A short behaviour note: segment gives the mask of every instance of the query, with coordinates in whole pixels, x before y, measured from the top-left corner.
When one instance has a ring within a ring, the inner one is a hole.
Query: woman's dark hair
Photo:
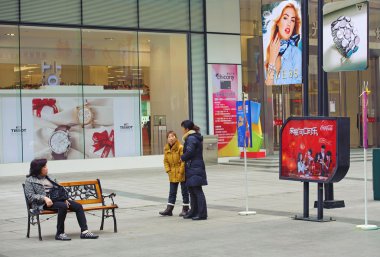
[[[201,129],[192,122],[194,121],[189,120],[185,120],[181,122],[181,127],[186,128],[184,129],[194,130],[198,133],[200,130]]]
[[[47,163],[47,159],[34,159],[30,164],[29,176],[28,174],[27,177],[33,176],[34,177],[38,177],[36,176],[40,175],[42,169]]]

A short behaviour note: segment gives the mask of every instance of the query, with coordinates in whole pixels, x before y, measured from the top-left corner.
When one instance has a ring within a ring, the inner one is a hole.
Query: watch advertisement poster
[[[19,99],[15,97],[6,98],[2,99],[2,105],[7,105],[6,112],[2,112],[2,124],[9,124],[9,128],[3,126],[3,150],[8,145],[19,145],[19,151],[7,151],[2,157],[4,163],[15,162],[21,162],[21,155],[24,161],[29,161],[35,158],[45,158],[51,160],[58,160],[92,158],[108,158],[140,155],[139,105],[138,97],[89,97],[84,99],[73,97],[22,97],[22,132],[17,132],[17,128],[21,128],[21,122],[19,117],[20,107]],[[124,110],[132,110],[127,112]]]
[[[237,146],[237,137],[236,114],[236,102],[238,99],[238,70],[237,65],[213,64],[212,69],[213,105],[214,129],[214,135],[218,136],[218,157],[229,156],[238,156],[240,152]]]
[[[281,130],[280,157],[280,179],[286,179],[304,181],[318,182],[322,183],[332,181],[335,175],[334,182],[343,178],[349,167],[344,167],[349,161],[349,143],[347,143],[343,136],[347,130],[349,131],[349,120],[347,119],[342,123],[340,118],[293,117],[288,119]]]
[[[323,69],[327,72],[353,71],[358,70],[366,70],[368,66],[368,11],[369,5],[367,1],[359,0],[349,0],[325,4],[323,8]]]
[[[301,5],[300,0],[287,0],[268,4],[262,6],[262,23],[263,49],[265,85],[277,85],[298,84],[302,84],[302,37],[301,30],[302,26]]]

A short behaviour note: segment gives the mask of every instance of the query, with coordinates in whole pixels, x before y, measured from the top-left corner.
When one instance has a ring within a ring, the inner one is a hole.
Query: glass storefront
[[[166,1],[134,0],[125,1],[115,0],[108,4],[103,1],[70,0],[65,6],[59,1],[38,0],[33,3],[21,0],[19,5],[13,5],[8,1],[1,2],[0,7],[7,7],[8,11],[21,9],[19,18],[18,11],[6,17],[2,26],[0,17],[0,118],[2,125],[0,129],[0,163],[13,163],[28,162],[34,158],[45,158],[53,160],[121,157],[160,154],[166,141],[166,131],[173,130],[180,134],[180,124],[182,120],[192,116],[207,125],[206,117],[192,115],[189,110],[189,94],[191,87],[201,99],[195,101],[206,102],[203,12],[203,1],[181,0],[177,6]],[[70,15],[51,15],[55,8],[71,10]]]
[[[265,136],[264,145],[267,150],[277,149],[279,145],[279,135],[282,122],[290,116],[303,116],[302,107],[304,103],[303,94],[303,85],[264,86],[262,78],[262,58],[261,5],[277,1],[240,0],[242,60],[243,80],[243,91],[247,94],[249,99],[260,102],[264,105],[263,128]],[[380,93],[376,88],[379,83],[380,29],[380,3],[370,1],[369,27],[370,51],[369,67],[366,71],[350,72],[328,73],[328,94],[329,116],[343,116],[350,117],[350,147],[358,147],[362,146],[361,131],[361,102],[359,97],[364,81],[368,81],[372,92],[369,96],[368,117],[369,124],[368,139],[369,146],[380,146],[380,139],[375,132],[378,127],[378,109],[380,102]],[[318,90],[317,57],[317,0],[309,0],[309,93],[308,97],[309,105],[309,115],[318,116]]]

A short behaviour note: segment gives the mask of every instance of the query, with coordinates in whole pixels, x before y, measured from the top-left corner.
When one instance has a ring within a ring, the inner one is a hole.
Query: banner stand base
[[[315,222],[326,222],[337,221],[331,217],[329,218],[318,219],[317,217],[305,217],[296,215],[291,219],[298,220],[308,221]]]
[[[257,213],[254,211],[242,211],[238,213],[238,214],[242,216],[254,215]]]
[[[344,200],[325,200],[323,204],[324,205],[323,208],[326,209],[345,208],[345,204]],[[317,208],[318,204],[318,201],[315,201],[314,204],[314,208]]]
[[[357,228],[368,231],[369,230],[376,230],[380,228],[376,225],[370,225],[366,224],[368,225],[357,225],[356,228]]]

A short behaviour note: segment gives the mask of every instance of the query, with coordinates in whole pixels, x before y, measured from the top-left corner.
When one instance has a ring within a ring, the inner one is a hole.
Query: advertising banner
[[[212,67],[212,76],[213,98],[214,133],[214,135],[218,136],[218,156],[222,157],[225,156],[236,156],[240,154],[237,144],[236,110],[236,102],[238,99],[238,72],[237,65],[213,64]]]
[[[281,130],[280,155],[280,178],[285,179],[316,182],[337,182],[343,178],[348,170],[349,164],[349,140],[346,139],[349,137],[349,118],[333,117],[335,118],[319,117],[292,117],[287,120]]]
[[[347,1],[342,1],[326,4],[323,9],[323,69],[327,72],[351,71],[360,70],[364,70],[368,68],[368,11],[369,5],[367,1],[359,0],[349,0]]]
[[[21,108],[9,108],[20,106],[19,99],[15,97],[9,97],[2,99],[2,105],[8,108],[2,108],[2,124],[8,124],[3,129],[3,150],[8,145],[20,146],[14,151],[3,151],[3,163],[21,162],[21,155],[24,161],[29,161],[35,158],[45,158],[51,160],[80,159],[87,158],[107,158],[140,155],[139,98],[134,96],[114,97],[89,97],[84,99],[84,105],[81,98],[75,97],[57,96],[59,97],[22,97],[22,127],[19,113]]]
[[[252,147],[252,135],[251,130],[252,132],[251,123],[251,116],[249,111],[250,109],[250,103],[249,101],[245,101],[245,108],[243,108],[243,101],[238,101],[236,102],[237,110],[237,120],[238,142],[238,146],[241,147]]]
[[[237,120],[238,142],[238,146],[243,147],[245,146],[249,152],[257,152],[260,150],[263,140],[260,119],[259,120],[260,112],[260,108],[261,104],[257,102],[249,101],[245,101],[245,123],[244,118],[243,101],[237,101],[236,105],[237,107]]]
[[[301,42],[302,38],[301,31],[302,26],[301,5],[299,0],[288,0],[264,5],[262,5],[262,23],[263,45],[265,85],[275,85],[298,84],[302,84],[302,46]]]

